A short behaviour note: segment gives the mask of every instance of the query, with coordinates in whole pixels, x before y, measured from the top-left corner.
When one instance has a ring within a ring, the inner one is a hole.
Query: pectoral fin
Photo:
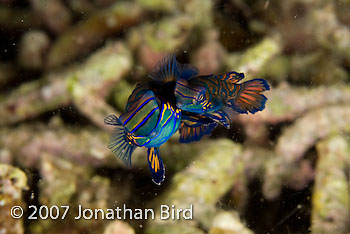
[[[219,110],[211,113],[206,113],[205,115],[217,122],[223,125],[228,129],[229,129],[232,122],[234,118],[235,117],[240,114],[240,113],[229,107],[225,105]]]
[[[148,152],[147,157],[150,170],[152,178],[152,180],[155,184],[159,185],[164,181],[165,177],[165,169],[161,158],[159,155],[159,151],[158,147],[154,147],[152,148],[148,148]]]
[[[203,136],[208,135],[211,133],[214,128],[218,125],[217,122],[216,122],[209,118],[203,116],[187,112],[182,114],[182,122],[179,130],[180,134],[180,139],[178,140],[182,143],[189,143],[195,141],[199,141]]]
[[[197,127],[190,127],[184,124],[182,124],[179,130],[180,132],[180,137],[179,142],[182,143],[190,143],[196,141],[200,141],[203,136],[211,134],[212,130],[217,126],[217,123],[213,121],[211,124],[199,126]]]

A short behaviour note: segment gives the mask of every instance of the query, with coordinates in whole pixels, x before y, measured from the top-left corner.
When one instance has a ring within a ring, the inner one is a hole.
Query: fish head
[[[183,79],[181,79],[177,81],[175,89],[176,105],[179,108],[185,111],[196,113],[205,113],[208,109],[210,102],[209,98],[210,98],[209,92],[205,87],[201,86],[196,86],[192,85],[187,81]]]

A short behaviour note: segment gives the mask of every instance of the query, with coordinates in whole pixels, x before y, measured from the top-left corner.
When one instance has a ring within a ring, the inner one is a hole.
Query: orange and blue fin
[[[109,141],[108,147],[117,157],[121,159],[126,166],[130,168],[131,166],[131,157],[132,153],[136,147],[136,146],[131,143],[127,138],[127,133],[125,128],[121,122],[115,115],[112,114],[107,116],[104,120],[105,124],[116,126],[113,132]]]
[[[181,125],[179,129],[180,135],[179,143],[190,143],[196,141],[200,141],[202,137],[206,135],[210,135],[212,131],[217,125],[217,123],[213,121],[212,123],[206,124],[202,124],[201,126],[193,127],[187,125],[183,123],[181,123]]]
[[[175,81],[179,78],[181,74],[179,66],[180,64],[176,61],[176,57],[175,54],[170,54],[162,59],[155,67],[151,72],[149,76],[150,78],[159,83],[166,83],[168,82]]]
[[[159,148],[157,147],[151,147],[153,148],[148,148],[147,157],[150,170],[152,178],[152,180],[155,184],[159,185],[164,181],[165,177],[165,169],[161,158],[159,155]]]
[[[219,78],[227,82],[232,83],[236,83],[243,79],[244,77],[244,73],[240,73],[233,71],[223,74],[219,75]]]
[[[203,136],[211,134],[212,130],[218,125],[215,121],[202,115],[192,113],[188,112],[183,112],[182,115],[181,124],[179,129],[180,135],[180,137],[179,142],[184,143],[189,143],[195,141],[200,141]]]
[[[241,89],[236,97],[227,101],[227,105],[232,108],[236,111],[242,114],[244,113],[246,114],[249,112],[253,114],[264,109],[267,98],[261,93],[270,89],[270,87],[266,80],[262,79],[252,79],[254,80],[247,81],[241,84],[239,84]]]

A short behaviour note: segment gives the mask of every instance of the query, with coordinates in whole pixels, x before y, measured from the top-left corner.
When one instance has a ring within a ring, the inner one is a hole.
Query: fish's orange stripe
[[[152,147],[150,150],[149,159],[148,157],[149,161],[150,163],[152,159],[153,149]]]
[[[249,90],[245,90],[244,93],[254,94],[259,95],[258,92]]]
[[[245,89],[249,90],[252,90],[263,91],[263,88],[259,87],[248,87]]]
[[[154,171],[157,172],[157,168],[158,170],[157,165],[157,159],[154,155],[154,159],[155,165]]]
[[[159,167],[159,162],[158,157],[155,156],[155,172],[157,172]]]
[[[253,97],[249,95],[245,94],[241,94],[241,97],[243,97],[250,100],[255,101],[257,100]]]
[[[247,100],[243,98],[240,98],[240,101],[242,101],[248,104],[249,104],[251,103]]]

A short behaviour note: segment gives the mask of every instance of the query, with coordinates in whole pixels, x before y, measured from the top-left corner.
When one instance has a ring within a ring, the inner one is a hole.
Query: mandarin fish
[[[244,74],[232,71],[218,76],[214,75],[204,76],[184,76],[177,80],[175,88],[176,106],[184,111],[195,113],[211,119],[214,121],[223,125],[227,128],[229,128],[235,116],[242,114],[252,113],[253,114],[264,109],[267,98],[261,93],[270,89],[269,85],[265,79],[254,79],[241,83],[237,83],[244,78]]]
[[[181,119],[181,110],[176,107],[173,92],[175,83],[173,82],[179,75],[176,64],[175,58],[170,56],[162,60],[158,66],[151,73],[152,82],[137,85],[133,92],[129,98],[126,106],[125,113],[118,118],[114,115],[110,115],[105,118],[105,124],[114,125],[115,127],[109,142],[108,146],[111,151],[124,162],[126,166],[131,167],[131,157],[132,153],[136,147],[148,147],[147,158],[153,182],[159,185],[165,180],[165,168],[159,153],[159,147],[169,139],[179,128]],[[166,91],[171,88],[171,91]]]

